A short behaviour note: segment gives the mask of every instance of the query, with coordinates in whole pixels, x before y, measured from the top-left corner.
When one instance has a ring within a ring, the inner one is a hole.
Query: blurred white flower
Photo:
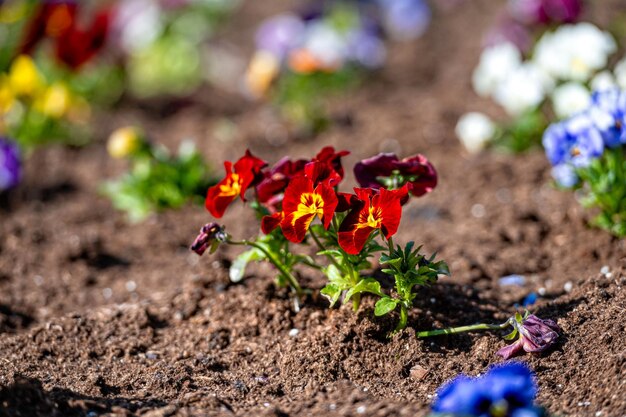
[[[500,83],[504,80],[521,65],[522,60],[521,53],[513,43],[505,42],[484,49],[481,55],[479,63],[473,73],[472,80],[475,91],[482,96],[488,96],[494,93]]]
[[[163,29],[162,15],[162,11],[157,2],[149,0],[127,0],[120,3],[115,13],[113,25],[113,31],[119,38],[118,40],[122,49],[129,53],[133,53],[148,47],[159,36]]]
[[[590,82],[590,86],[592,91],[600,91],[611,90],[617,86],[615,78],[612,73],[608,70],[604,70],[595,75]]]
[[[339,68],[343,65],[347,50],[347,39],[339,34],[333,27],[323,22],[310,24],[307,28],[305,36],[304,48],[308,50],[324,67],[331,68]]]
[[[470,112],[463,115],[459,120],[455,129],[455,133],[468,152],[472,153],[476,153],[483,149],[494,137],[496,130],[495,126],[491,119],[484,114],[477,112]]]
[[[531,62],[527,62],[518,68],[499,84],[494,94],[494,100],[504,108],[509,115],[516,117],[536,108],[543,101],[545,97],[553,88],[553,80],[539,68]]]
[[[570,82],[559,86],[555,89],[552,95],[553,108],[558,118],[563,119],[571,116],[585,109],[589,106],[591,99],[591,94],[587,88],[581,84],[576,82]]]
[[[616,65],[614,71],[616,82],[619,87],[623,89],[626,89],[626,57],[620,60]]]
[[[581,23],[574,25],[562,25],[554,32],[544,34],[537,44],[533,60],[550,75],[559,80],[569,80],[586,82],[591,78],[595,71],[605,68],[607,64],[609,55],[615,51],[617,47],[616,43],[610,33],[602,31],[590,23]]]

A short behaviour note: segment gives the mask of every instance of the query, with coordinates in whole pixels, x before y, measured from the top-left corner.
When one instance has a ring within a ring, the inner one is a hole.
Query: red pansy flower
[[[27,26],[20,50],[21,53],[31,53],[38,43],[46,38],[53,40],[56,57],[70,68],[77,69],[88,61],[102,49],[106,42],[111,19],[111,9],[106,7],[96,12],[90,25],[84,28],[78,27],[78,18],[79,8],[77,2],[68,0],[55,2],[45,2],[40,6],[31,22]]]
[[[267,216],[264,220],[266,224],[266,230],[280,218],[279,216],[283,216],[280,225],[284,235],[288,240],[297,243],[301,242],[304,238],[312,221],[318,216],[326,229],[328,229],[338,203],[338,199],[335,192],[327,181],[321,182],[316,185],[313,179],[303,175],[295,178],[292,180],[285,191],[283,202],[283,210],[281,214],[276,214],[272,216]]]
[[[283,193],[289,182],[292,178],[302,173],[305,166],[309,161],[303,159],[292,161],[289,157],[285,157],[275,164],[265,175],[261,182],[256,186],[257,198],[260,203],[267,204],[273,207],[278,204],[283,198],[275,198]]]
[[[322,149],[313,159],[313,161],[321,162],[327,165],[338,174],[339,178],[343,179],[344,175],[344,171],[341,162],[341,158],[350,154],[350,152],[345,150],[336,152],[333,146],[327,146]]]
[[[224,162],[226,177],[216,185],[209,188],[206,195],[205,206],[212,215],[217,218],[222,217],[228,205],[234,201],[239,195],[242,201],[245,201],[244,192],[256,181],[258,181],[261,169],[267,165],[265,161],[255,157],[247,150],[245,156],[239,159],[234,165],[229,161]]]
[[[418,154],[412,157],[406,158],[399,160],[395,154],[391,153],[382,153],[371,158],[363,160],[355,165],[354,172],[356,178],[359,184],[363,187],[373,188],[377,189],[385,186],[388,188],[398,188],[405,184],[408,184],[408,189],[411,194],[417,197],[421,196],[433,190],[437,184],[437,173],[435,169],[425,156]],[[394,184],[395,180],[399,183]]]
[[[401,201],[406,198],[408,191],[408,186],[406,185],[399,189],[390,191],[384,188],[376,190],[371,188],[355,188],[356,197],[353,201],[354,206],[343,221],[338,231],[338,240],[340,247],[349,254],[356,254],[360,253],[372,232],[379,228],[387,240],[397,232],[400,223],[402,211]]]

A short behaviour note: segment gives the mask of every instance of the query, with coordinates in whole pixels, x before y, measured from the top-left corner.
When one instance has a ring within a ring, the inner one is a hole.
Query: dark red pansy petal
[[[277,212],[272,215],[264,216],[261,221],[261,229],[264,234],[268,234],[270,233],[279,226],[284,217],[284,212]]]
[[[311,193],[314,191],[313,187],[313,183],[310,179],[303,176],[299,176],[292,179],[285,191],[283,199],[283,210],[286,214],[297,211],[298,206],[301,202],[301,196],[305,193]]]
[[[344,171],[341,162],[341,158],[350,154],[350,152],[345,150],[336,152],[333,146],[327,146],[322,149],[316,156],[313,161],[318,161],[329,165],[338,175],[342,180],[344,176]]]
[[[245,200],[245,192],[249,187],[262,179],[261,171],[267,164],[265,161],[253,156],[249,150],[247,150],[245,155],[234,164],[234,169],[241,179],[241,191],[240,196],[243,202]]]
[[[303,241],[306,235],[308,229],[316,214],[309,214],[298,216],[296,212],[291,212],[293,213],[286,214],[280,225],[284,236],[288,240],[295,243],[299,243]]]
[[[361,161],[356,164],[353,170],[357,181],[361,187],[374,188],[379,188],[383,185],[377,181],[377,177],[389,177],[396,168],[396,164],[398,161],[398,157],[392,153],[381,153],[373,157]]]
[[[337,193],[338,203],[336,208],[336,212],[344,212],[357,207],[357,205],[362,206],[362,202],[358,199],[356,195],[347,193],[340,192]]]
[[[324,203],[323,210],[324,213],[322,219],[323,224],[326,230],[328,228],[334,215],[336,208],[338,204],[338,199],[336,194],[333,188],[329,184],[323,183],[316,188],[315,192],[320,195]]]

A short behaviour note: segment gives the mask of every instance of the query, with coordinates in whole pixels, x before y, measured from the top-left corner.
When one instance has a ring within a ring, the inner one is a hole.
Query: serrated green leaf
[[[382,316],[394,310],[397,306],[400,300],[395,299],[390,297],[383,297],[376,302],[375,307],[375,316]]]
[[[338,285],[332,284],[328,284],[320,291],[321,295],[328,299],[330,303],[329,307],[333,307],[336,303],[341,295],[342,289],[337,286]]]
[[[372,278],[367,278],[358,282],[356,285],[349,289],[344,298],[344,302],[348,301],[353,296],[356,294],[365,293],[370,293],[375,294],[381,296],[385,296],[381,291],[380,283]]]

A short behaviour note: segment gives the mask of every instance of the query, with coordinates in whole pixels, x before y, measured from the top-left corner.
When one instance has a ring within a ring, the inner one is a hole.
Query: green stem
[[[283,275],[289,282],[292,287],[298,295],[302,295],[303,291],[297,280],[290,271],[286,268],[284,264],[275,258],[266,248],[259,244],[255,242],[245,240],[239,241],[235,241],[228,239],[224,242],[233,245],[241,245],[254,247],[264,253],[267,258]]]
[[[388,241],[389,256],[392,257],[394,246],[393,242],[393,238],[391,235],[387,241]]]
[[[320,250],[321,251],[325,251],[327,250],[323,244],[319,239],[315,233],[311,227],[308,231]],[[340,264],[338,263],[334,257],[328,254],[326,254],[326,256],[340,272],[344,270]]]
[[[394,331],[394,333],[404,329],[406,327],[408,320],[408,310],[404,302],[400,303],[400,319]]]
[[[422,338],[441,335],[454,334],[478,330],[500,330],[505,328],[511,325],[510,321],[506,321],[506,322],[499,325],[492,325],[483,323],[479,324],[464,326],[450,328],[425,331],[418,332],[416,335],[418,338]]]

